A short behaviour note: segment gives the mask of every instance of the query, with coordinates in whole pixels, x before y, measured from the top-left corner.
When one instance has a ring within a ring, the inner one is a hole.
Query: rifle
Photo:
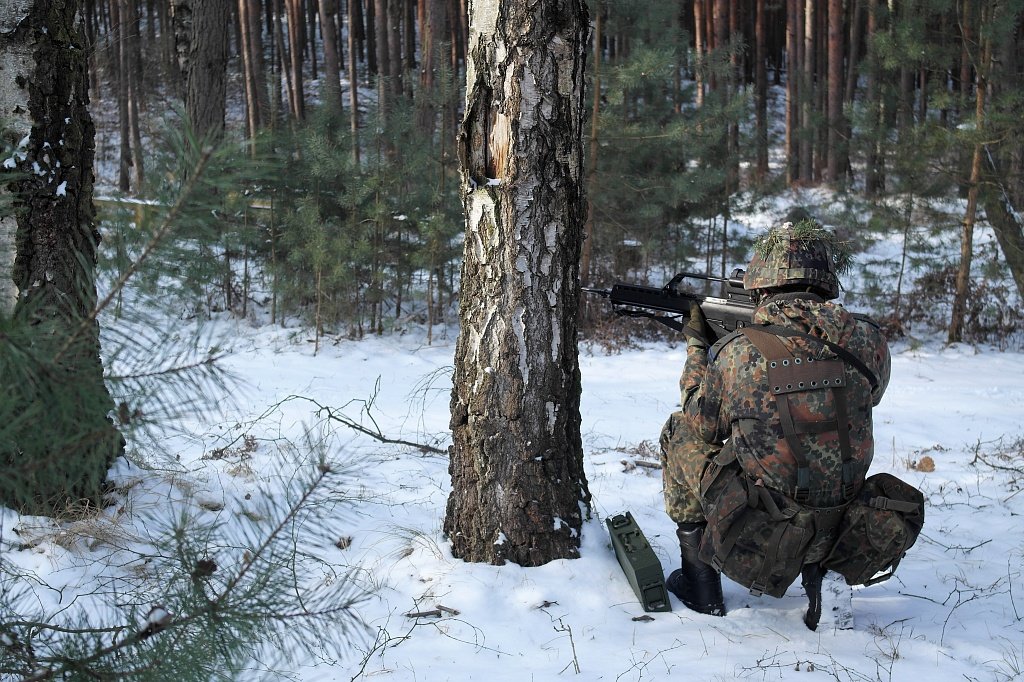
[[[717,339],[750,324],[755,305],[751,293],[743,288],[744,270],[737,268],[726,278],[683,272],[678,273],[661,288],[616,282],[610,290],[587,287],[581,288],[584,292],[598,295],[610,301],[616,314],[627,317],[644,317],[653,319],[677,331],[682,331],[689,316],[692,302],[698,303]],[[717,295],[697,293],[679,287],[684,280],[696,280],[702,282],[705,291],[717,284]]]

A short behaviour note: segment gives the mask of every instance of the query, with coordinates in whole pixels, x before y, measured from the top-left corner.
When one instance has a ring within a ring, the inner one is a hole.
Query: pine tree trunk
[[[799,114],[800,80],[799,45],[801,40],[799,0],[786,0],[787,19],[785,40],[786,50],[786,92],[785,117],[786,182],[791,186],[799,181]]]
[[[145,180],[140,114],[140,105],[144,105],[143,90],[142,59],[140,41],[140,23],[135,0],[126,0],[122,6],[124,23],[128,29],[125,38],[125,47],[128,59],[121,77],[127,77],[128,91],[127,111],[129,132],[131,139],[131,156],[132,182],[137,191],[143,187]]]
[[[251,15],[251,6],[249,0],[238,0],[238,7],[240,38],[239,50],[243,69],[242,76],[246,107],[247,137],[252,140],[260,127],[261,112],[258,97],[259,87],[255,72],[254,63],[255,53],[253,37],[253,23]],[[256,26],[258,30],[259,24],[257,19]]]
[[[884,118],[884,104],[880,92],[880,75],[881,64],[874,44],[877,27],[878,0],[867,0],[867,16],[866,39],[868,47],[866,56],[867,64],[867,73],[865,91],[865,106],[868,122],[865,133],[868,148],[865,178],[865,192],[868,197],[878,196],[885,190],[884,167],[884,158],[881,148],[881,137]]]
[[[811,114],[815,98],[814,77],[815,55],[814,48],[815,0],[803,0],[803,46],[801,53],[802,78],[801,83],[801,125],[799,137],[800,179],[808,183],[813,182],[813,153],[814,131]]]
[[[390,54],[388,38],[387,0],[374,0],[373,4],[374,12],[374,30],[376,48],[378,111],[382,121],[387,120],[387,113],[390,108],[390,89],[387,82],[391,71],[390,62]]]
[[[323,73],[324,81],[323,101],[326,106],[334,108],[340,113],[342,107],[341,80],[341,73],[338,44],[338,32],[335,20],[336,8],[336,0],[319,0],[319,11],[324,57]]]
[[[983,36],[976,73],[977,77],[975,92],[975,134],[977,138],[973,148],[968,185],[967,201],[961,236],[961,255],[957,273],[948,336],[948,343],[958,342],[962,340],[966,314],[967,299],[971,281],[971,269],[973,258],[973,238],[980,188],[982,159],[984,140],[983,132],[986,126],[985,102],[987,89],[988,67],[991,57],[991,43],[986,31],[986,24],[991,18],[987,7],[982,9],[978,27],[979,34]]]
[[[127,40],[126,36],[127,30],[122,12],[124,0],[111,0],[110,6],[114,29],[111,41],[113,45],[117,66],[117,97],[119,132],[118,183],[119,191],[127,193],[130,189],[131,147],[131,135],[129,115],[129,82]]]
[[[416,97],[418,128],[429,140],[433,140],[437,129],[436,72],[438,61],[444,57],[439,50],[439,38],[446,37],[446,12],[444,0],[421,0],[419,7],[421,18],[421,50],[419,68],[419,87]]]
[[[292,115],[296,121],[303,121],[305,117],[305,103],[303,75],[303,52],[305,39],[304,16],[302,0],[285,0],[285,5],[288,21],[288,53],[290,57],[288,69],[291,86],[291,96],[290,107]]]
[[[766,13],[765,0],[756,0],[755,33],[755,134],[756,156],[755,176],[758,182],[761,182],[768,176],[769,168],[767,117],[767,83],[766,62],[767,58],[766,47]]]
[[[14,212],[0,221],[0,285],[2,314],[29,315],[40,336],[34,354],[45,353],[53,342],[71,349],[47,359],[56,363],[46,375],[60,384],[52,388],[65,399],[43,406],[46,419],[13,432],[10,412],[4,415],[7,439],[0,444],[0,502],[38,514],[84,500],[99,502],[108,469],[122,448],[120,435],[107,416],[115,407],[104,385],[99,349],[99,329],[90,316],[96,303],[95,266],[99,234],[94,225],[93,190],[94,125],[88,109],[88,54],[75,0],[38,0],[0,6],[0,59],[6,75],[0,82],[0,111],[9,139],[26,141],[13,157],[22,177],[4,188],[14,195]],[[40,387],[5,386],[8,401],[17,392],[28,400],[39,395]]]
[[[843,69],[843,0],[829,0],[828,13],[828,99],[827,103],[828,119],[828,128],[826,148],[827,156],[827,166],[824,180],[828,183],[835,184],[839,180],[841,152],[839,148],[845,127],[843,123],[842,109],[844,88]]]
[[[359,24],[358,11],[358,0],[347,0],[348,24],[348,32],[347,36],[349,65],[349,117],[353,162],[358,167],[360,161],[359,142],[358,76],[358,52],[356,42],[356,28]]]
[[[278,125],[278,118],[283,115],[285,108],[282,99],[282,83],[288,105],[288,109],[290,113],[294,96],[290,73],[290,58],[283,25],[285,20],[283,0],[268,0],[272,8],[272,28],[273,34],[272,43],[274,47],[273,62],[273,76],[270,124],[272,128],[276,129]]]
[[[694,0],[693,4],[695,52],[696,63],[695,74],[695,103],[698,108],[702,107],[704,103],[705,89],[706,40],[704,26],[703,0]]]
[[[582,159],[583,93],[588,27],[587,6],[580,0],[541,0],[530,4],[506,0],[477,0],[473,3],[465,115],[459,138],[467,221],[460,310],[461,330],[457,344],[452,404],[451,489],[444,526],[455,556],[474,561],[532,566],[579,555],[582,503],[590,501],[583,466],[579,408],[580,380],[575,320],[579,301],[579,261],[585,210]]]
[[[225,123],[226,89],[226,71],[228,56],[228,35],[226,28],[230,26],[231,6],[229,0],[192,0],[192,25],[185,98],[186,112],[198,139],[219,139],[223,134]]]
[[[388,0],[388,24],[387,29],[389,55],[390,77],[389,82],[392,94],[396,100],[403,95],[403,66],[402,47],[403,43],[401,32],[403,13],[399,0]]]

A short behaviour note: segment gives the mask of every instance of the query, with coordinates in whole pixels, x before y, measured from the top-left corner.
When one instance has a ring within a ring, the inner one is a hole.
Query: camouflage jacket
[[[728,336],[709,350],[698,345],[689,345],[686,365],[680,380],[682,411],[691,430],[703,441],[714,444],[728,443],[747,474],[792,497],[796,486],[796,461],[782,431],[776,398],[769,390],[767,360],[745,335]],[[856,484],[858,489],[873,456],[872,409],[881,399],[890,377],[890,353],[881,331],[872,323],[857,319],[839,305],[811,297],[776,296],[755,309],[753,324],[776,325],[830,341],[856,356],[876,376],[877,384],[873,390],[867,378],[849,362],[845,363],[847,409],[850,439],[856,465]],[[844,502],[838,473],[840,456],[837,432],[799,436],[810,467],[810,505],[830,506]],[[794,418],[807,422],[836,418],[833,392],[824,390],[799,392],[790,404]],[[836,359],[836,354],[826,346],[803,337],[778,337],[795,357],[819,360]]]

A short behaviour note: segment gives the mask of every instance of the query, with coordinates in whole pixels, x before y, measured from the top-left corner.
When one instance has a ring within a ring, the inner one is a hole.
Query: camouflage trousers
[[[720,445],[707,443],[690,431],[681,412],[675,412],[668,419],[661,432],[660,443],[665,505],[668,516],[676,523],[703,522],[705,517],[699,492],[701,478],[708,463],[721,449]]]

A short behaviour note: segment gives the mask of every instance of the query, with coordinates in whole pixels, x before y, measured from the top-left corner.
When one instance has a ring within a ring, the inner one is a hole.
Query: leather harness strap
[[[769,391],[776,397],[780,422],[784,437],[797,464],[797,478],[794,499],[799,503],[807,502],[810,492],[810,468],[806,452],[800,440],[799,435],[837,432],[841,452],[843,499],[849,499],[854,493],[852,464],[853,454],[849,433],[848,403],[845,391],[845,368],[842,360],[817,360],[795,357],[771,327],[744,327],[742,331],[768,362]],[[835,420],[798,421],[792,416],[791,393],[827,389],[831,391],[835,408]],[[813,341],[821,340],[807,336]]]

